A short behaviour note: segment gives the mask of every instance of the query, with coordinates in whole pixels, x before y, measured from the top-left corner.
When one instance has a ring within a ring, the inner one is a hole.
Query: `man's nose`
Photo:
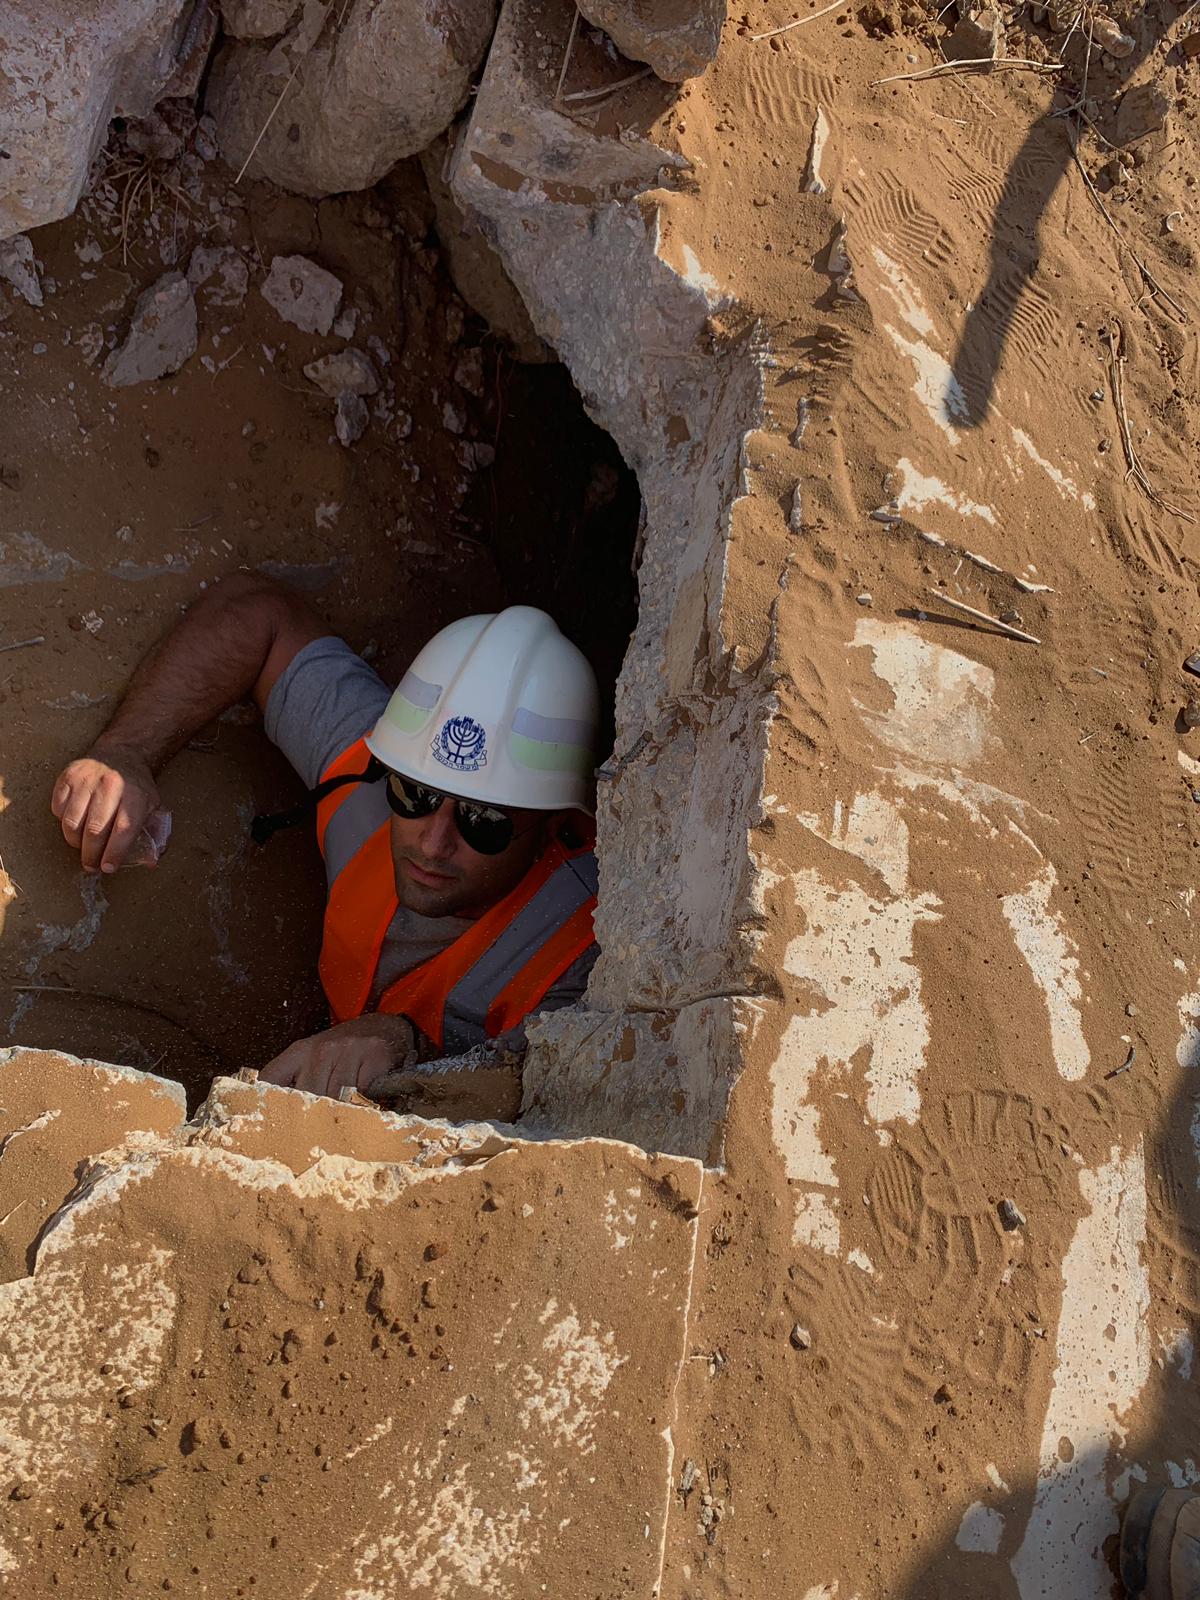
[[[422,852],[428,860],[449,860],[456,852],[460,841],[454,814],[454,800],[447,798],[427,820],[420,840]]]

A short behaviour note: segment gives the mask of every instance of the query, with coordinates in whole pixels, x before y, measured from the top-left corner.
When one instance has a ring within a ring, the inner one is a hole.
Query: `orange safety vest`
[[[457,1053],[518,1026],[537,1006],[558,979],[592,946],[596,879],[592,839],[575,848],[555,838],[511,892],[472,922],[446,949],[401,977],[380,996],[376,1011],[407,1016],[439,1049]],[[321,801],[317,810],[317,834],[329,881],[319,973],[336,1023],[361,1015],[367,1006],[387,930],[398,908],[390,847],[390,812],[380,784],[341,787]],[[321,781],[356,771],[371,758],[362,738],[331,762]]]

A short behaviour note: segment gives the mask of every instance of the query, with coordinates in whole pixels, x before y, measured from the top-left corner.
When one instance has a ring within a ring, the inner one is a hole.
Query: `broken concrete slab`
[[[169,272],[138,296],[126,338],[120,347],[110,355],[102,370],[103,381],[114,387],[127,386],[164,377],[179,370],[197,348],[197,317],[194,297],[187,279],[179,272]]]
[[[5,161],[0,162],[0,240],[68,214],[81,196],[94,158],[113,115],[143,116],[154,106],[175,72],[178,47],[185,47],[189,9],[186,0],[129,0],[82,8],[68,0],[10,0],[4,11],[4,70],[0,77],[0,125],[4,130]]]
[[[451,158],[449,140],[443,136],[421,153],[420,160],[435,210],[438,236],[456,289],[469,306],[486,321],[494,334],[506,343],[516,359],[530,364],[554,360],[554,354],[534,329],[527,309],[490,240],[480,219],[467,214],[453,194],[445,172]]]
[[[583,16],[606,32],[624,55],[647,63],[659,77],[676,83],[701,74],[716,57],[727,12],[727,0],[583,0],[579,8]]]
[[[109,1148],[171,1136],[186,1116],[184,1091],[176,1083],[129,1069],[54,1052],[17,1046],[0,1049],[0,1214],[6,1221],[0,1232],[0,1284],[25,1276],[29,1269],[27,1255],[49,1217],[64,1203],[90,1159]]]
[[[444,131],[464,104],[495,24],[496,0],[442,0],[438,4],[400,0],[351,0],[334,26],[307,38],[303,21],[294,37],[269,49],[260,43],[232,41],[219,53],[210,81],[208,108],[216,122],[221,149],[231,165],[300,193],[317,196],[368,188],[401,159],[417,153]]]
[[[361,396],[375,395],[379,388],[379,375],[369,357],[355,348],[348,348],[314,360],[303,368],[305,377],[330,398],[335,398],[344,391]]]
[[[306,332],[328,335],[341,305],[343,286],[340,279],[308,258],[300,255],[274,256],[268,276],[259,291],[281,318]]]
[[[702,1169],[596,1138],[576,1143],[512,1140],[466,1164],[364,1159],[328,1153],[344,1139],[346,1115],[379,1116],[267,1086],[224,1084],[206,1123],[94,1162],[87,1186],[50,1220],[31,1275],[0,1290],[0,1477],[19,1486],[4,1527],[6,1570],[35,1593],[69,1552],[76,1593],[105,1592],[129,1573],[154,1588],[182,1569],[215,1592],[229,1592],[251,1572],[264,1593],[298,1592],[316,1581],[331,1593],[651,1593],[658,1583],[670,1487],[675,1398],[685,1352]],[[113,1516],[62,1527],[62,1503],[109,1505]],[[308,1537],[293,1538],[295,1507],[303,1505]],[[432,1146],[450,1132],[427,1124]],[[214,1138],[230,1113],[228,1143]]]

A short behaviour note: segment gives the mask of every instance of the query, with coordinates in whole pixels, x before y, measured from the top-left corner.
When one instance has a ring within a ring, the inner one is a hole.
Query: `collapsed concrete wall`
[[[706,1194],[683,1412],[687,1419],[664,1593],[778,1593],[886,1595],[1106,1596],[1120,1505],[1138,1477],[1191,1481],[1196,1151],[1171,1109],[1195,1060],[1188,854],[1196,842],[1190,757],[1177,744],[1195,607],[1175,546],[1194,507],[1196,309],[1169,246],[1131,293],[1124,259],[1078,179],[1069,199],[1084,245],[1062,231],[1069,155],[1059,123],[1030,113],[1010,141],[956,117],[920,118],[869,81],[898,70],[885,44],[861,44],[854,67],[827,45],[729,38],[714,71],[675,102],[651,83],[567,97],[525,40],[566,38],[567,19],[539,0],[508,0],[452,179],[459,200],[483,216],[534,318],[638,473],[647,505],[641,620],[620,687],[617,756],[600,777],[601,959],[584,1010],[540,1023],[526,1081],[526,1115],[560,1129],[596,1127],[725,1162]],[[1112,467],[1122,380],[1102,318],[1071,311],[1110,304],[1168,366],[1138,369],[1142,416],[1167,404],[1180,424],[1156,440],[1157,501]],[[1156,174],[1160,207],[1187,203],[1169,166]],[[1020,241],[1041,224],[1041,260],[1022,260]],[[958,603],[1002,620],[981,632]]]
[[[66,1584],[75,1595],[110,1593],[113,1586],[384,1596],[652,1592],[660,1580],[677,1387],[695,1242],[699,1165],[603,1141],[537,1144],[487,1128],[448,1129],[232,1080],[219,1080],[193,1123],[160,1079],[41,1052],[4,1052],[0,1187],[9,1245],[19,1236],[31,1256],[0,1288],[0,1474],[11,1500],[0,1540],[0,1571],[30,1592]]]

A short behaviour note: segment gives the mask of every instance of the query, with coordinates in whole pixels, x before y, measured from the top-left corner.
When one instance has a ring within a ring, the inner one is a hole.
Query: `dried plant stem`
[[[589,101],[607,96],[652,74],[652,68],[646,67],[637,72],[608,85],[595,89],[575,92],[563,97],[564,102]]]
[[[871,87],[903,81],[921,81],[936,78],[963,74],[974,75],[971,69],[984,68],[991,70],[1026,70],[1045,75],[1050,75],[1064,71],[1064,63],[1041,63],[1021,58],[997,58],[986,57],[945,61],[923,71],[895,75],[871,81]]]
[[[927,592],[940,602],[988,624],[1005,634],[1018,640],[1038,645],[1042,643],[1039,638],[952,597],[937,589],[931,589]]]
[[[301,55],[298,59],[266,118],[234,181],[236,186],[240,182],[266,134],[286,95],[297,75],[305,56]]]
[[[802,26],[834,11],[848,8],[848,0],[834,0],[818,11],[810,13],[783,26],[766,32],[751,36],[751,42],[757,42],[775,37]]]
[[[580,12],[576,4],[573,16],[554,97],[555,105],[560,102],[577,35],[580,18]]]

